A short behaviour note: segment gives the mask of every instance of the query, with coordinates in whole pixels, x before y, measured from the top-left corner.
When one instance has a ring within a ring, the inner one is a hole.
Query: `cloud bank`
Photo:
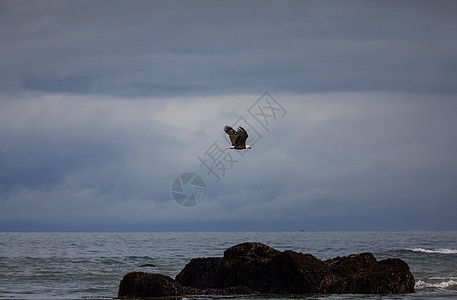
[[[401,2],[243,1],[224,2],[204,1],[39,1],[1,1],[0,10],[0,230],[111,230],[115,231],[196,230],[352,230],[455,229],[457,162],[456,118],[457,108],[456,96],[457,6],[454,2],[405,1]],[[258,134],[262,138],[217,182],[198,160],[216,140],[225,148],[222,127],[235,123],[242,115],[249,124],[250,144]],[[207,195],[197,207],[184,209],[171,200],[170,189],[174,178],[184,172],[196,172],[207,184]],[[270,91],[287,112],[266,130],[248,114],[249,107],[266,91]]]

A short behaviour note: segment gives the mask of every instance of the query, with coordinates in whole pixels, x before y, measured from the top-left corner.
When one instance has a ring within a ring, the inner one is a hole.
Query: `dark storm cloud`
[[[267,223],[272,222],[277,226],[286,221],[302,224],[308,228],[358,229],[429,228],[454,228],[456,224],[450,212],[457,208],[454,200],[457,190],[451,182],[457,177],[455,153],[457,149],[457,141],[453,138],[457,123],[453,120],[457,107],[452,95],[446,98],[436,97],[433,102],[422,97],[414,97],[368,94],[332,94],[306,96],[297,103],[289,103],[289,112],[286,119],[274,133],[268,134],[255,150],[255,157],[251,156],[235,170],[236,175],[228,178],[226,194],[219,194],[221,206],[229,207],[231,212],[227,221],[237,218],[244,220],[260,219]],[[235,194],[229,190],[235,186],[244,192]],[[322,221],[330,222],[323,226]]]
[[[259,92],[267,89],[275,91],[304,92],[388,90],[394,91],[455,92],[456,60],[457,44],[455,38],[457,22],[454,18],[457,6],[453,1],[430,2],[426,1],[344,1],[230,1],[134,1],[87,2],[83,1],[48,1],[37,3],[14,1],[2,1],[1,23],[2,89],[23,89],[37,91],[99,93],[127,96],[151,96]]]
[[[101,100],[78,98],[78,104],[72,104],[71,96],[43,98],[18,99],[9,105],[3,105],[0,134],[2,141],[0,148],[0,169],[2,173],[0,177],[1,190],[6,193],[23,188],[37,191],[42,190],[49,191],[71,180],[75,188],[98,187],[100,194],[112,190],[121,190],[130,195],[143,195],[148,187],[150,174],[144,174],[141,170],[148,172],[151,168],[159,172],[167,172],[164,163],[155,160],[158,151],[157,142],[170,148],[168,152],[170,156],[181,142],[172,136],[173,129],[164,124],[159,125],[150,119],[149,105],[126,101],[119,101],[114,104],[108,104]],[[144,155],[143,151],[147,152],[147,156],[138,161],[138,157]],[[161,103],[156,103],[155,107],[159,109]],[[159,126],[161,130],[156,130],[154,126]],[[163,161],[172,162],[171,158]]]
[[[455,229],[457,165],[455,81],[457,77],[457,5],[455,1],[102,1],[0,1],[0,229],[18,230],[225,230],[366,229]],[[219,183],[215,183],[197,159],[215,140],[221,139],[223,125],[235,122],[266,89],[273,93],[289,112],[268,131],[256,127],[263,138]],[[171,182],[182,172],[196,172],[202,175],[208,186],[206,199],[194,209],[181,209],[170,197]]]
[[[244,158],[239,157],[239,162],[217,183],[200,164],[198,158],[216,140],[222,141],[220,124],[229,124],[247,111],[246,100],[256,101],[256,96],[189,98],[184,103],[181,98],[155,99],[106,99],[100,96],[41,95],[2,104],[0,137],[3,142],[0,147],[1,163],[0,184],[2,229],[14,228],[73,230],[248,230],[292,230],[304,227],[308,229],[455,229],[452,213],[457,208],[455,203],[457,170],[455,130],[457,107],[453,95],[434,95],[434,102],[426,96],[383,93],[332,93],[301,95],[285,94],[278,97],[289,113],[275,123],[269,132],[254,124],[263,137]],[[193,209],[183,209],[173,202],[170,195],[171,182],[182,172],[196,172],[202,176],[208,188],[204,201]]]

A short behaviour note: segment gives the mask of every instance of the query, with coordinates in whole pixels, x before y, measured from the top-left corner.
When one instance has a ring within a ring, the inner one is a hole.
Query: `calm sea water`
[[[408,263],[416,280],[416,294],[382,296],[376,295],[312,295],[300,297],[307,299],[440,299],[457,298],[457,232],[452,232],[301,232],[271,233],[237,233],[233,232],[213,233],[0,233],[0,299],[108,299],[116,297],[120,281],[126,273],[133,271],[156,272],[175,277],[192,257],[223,256],[223,251],[230,246],[247,241],[259,241],[280,250],[290,249],[305,253],[310,253],[320,259],[325,259],[363,252],[373,252],[378,260],[393,257],[401,258]],[[283,299],[286,297],[269,297],[252,297],[251,299]]]

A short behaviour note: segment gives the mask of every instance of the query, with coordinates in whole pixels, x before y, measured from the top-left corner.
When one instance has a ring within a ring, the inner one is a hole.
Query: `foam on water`
[[[430,280],[457,280],[457,277],[431,277]]]
[[[415,285],[415,289],[417,290],[421,290],[429,288],[443,289],[446,290],[457,290],[457,281],[452,279],[450,279],[445,281],[434,283],[426,282],[422,280],[420,280],[416,281]]]
[[[428,253],[447,254],[457,254],[457,250],[455,249],[433,249],[415,248],[406,248],[406,250],[416,252]]]

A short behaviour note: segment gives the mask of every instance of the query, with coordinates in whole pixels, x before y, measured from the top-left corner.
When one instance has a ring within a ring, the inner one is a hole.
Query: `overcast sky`
[[[36,1],[0,1],[0,231],[207,231],[230,230],[254,231],[307,230],[457,230],[457,1]],[[229,146],[222,130],[225,125],[241,125],[248,130],[251,149],[244,152],[226,150],[220,163],[229,168],[217,178],[201,162],[216,145],[222,148]],[[171,190],[175,178],[184,172],[200,175],[206,186],[206,195],[196,207],[183,208],[172,199]]]

